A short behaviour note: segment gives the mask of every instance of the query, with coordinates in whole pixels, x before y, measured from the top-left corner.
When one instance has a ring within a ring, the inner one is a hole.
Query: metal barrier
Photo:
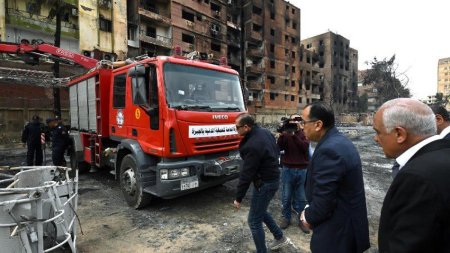
[[[1,252],[23,252],[27,253],[42,252],[49,252],[58,248],[62,249],[68,246],[72,252],[76,252],[77,224],[78,176],[78,170],[71,172],[70,168],[51,166],[34,166],[32,167],[16,167],[9,170],[20,171],[11,178],[0,180],[0,185],[9,184],[6,188],[0,188],[0,238]]]

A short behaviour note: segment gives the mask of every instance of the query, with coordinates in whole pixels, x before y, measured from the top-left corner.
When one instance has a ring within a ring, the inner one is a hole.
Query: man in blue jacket
[[[305,193],[309,204],[302,213],[300,219],[304,225],[313,230],[310,246],[312,252],[359,253],[364,251],[370,247],[366,204],[361,162],[358,152],[350,140],[340,133],[334,125],[335,121],[333,110],[326,104],[318,102],[306,106],[303,110],[301,124],[308,139],[318,143],[308,167]]]
[[[240,174],[234,206],[240,208],[241,203],[252,181],[254,187],[248,219],[248,222],[253,238],[258,253],[263,253],[268,252],[265,243],[265,236],[263,226],[263,221],[271,232],[275,239],[270,247],[271,251],[277,249],[289,243],[289,239],[284,236],[282,231],[278,226],[272,217],[267,211],[270,202],[278,189],[280,173],[278,168],[279,164],[279,150],[274,137],[267,129],[263,129],[256,125],[252,116],[246,113],[238,115],[236,122],[236,129],[239,135],[244,137],[240,143],[239,150],[243,161],[243,165]]]

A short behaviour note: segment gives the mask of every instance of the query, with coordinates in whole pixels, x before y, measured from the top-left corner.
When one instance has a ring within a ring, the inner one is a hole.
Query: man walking
[[[313,231],[310,246],[312,252],[355,253],[361,253],[370,247],[369,239],[368,222],[361,162],[358,152],[350,140],[336,130],[334,114],[331,108],[324,103],[318,102],[306,106],[302,112],[303,121],[301,121],[306,137],[311,141],[318,142],[308,167],[306,185],[306,195],[309,205],[302,213],[300,219],[306,227],[310,227]]]
[[[52,150],[52,159],[53,165],[58,166],[66,166],[66,162],[64,156],[64,154],[70,143],[70,140],[68,132],[61,122],[59,118],[51,118],[47,120],[47,124],[51,130]]]
[[[398,253],[407,252],[450,252],[450,141],[436,134],[436,127],[435,116],[430,108],[421,102],[410,98],[397,98],[384,103],[375,114],[373,127],[376,132],[374,139],[382,148],[387,158],[395,158],[396,162],[392,170],[398,172],[386,194],[382,207],[378,235],[379,253],[392,252]]]
[[[430,106],[432,110],[435,115],[436,124],[437,128],[437,132],[441,137],[446,139],[450,139],[450,119],[449,114],[445,107],[436,104]]]
[[[267,252],[263,223],[264,222],[273,235],[275,239],[269,249],[273,250],[277,249],[289,243],[289,239],[284,236],[282,231],[278,226],[272,217],[267,211],[270,202],[279,187],[279,175],[278,162],[279,150],[274,137],[268,130],[261,128],[255,124],[253,117],[247,113],[243,113],[238,116],[236,120],[236,127],[238,134],[244,137],[241,142],[239,148],[240,154],[243,160],[243,166],[241,171],[237,188],[236,198],[233,203],[236,208],[240,208],[241,203],[252,181],[254,188],[250,209],[248,216],[248,222],[256,248],[257,253],[263,253]]]
[[[22,132],[21,142],[27,145],[27,166],[31,166],[35,165],[37,166],[41,166],[43,162],[43,153],[41,141],[42,125],[40,119],[38,115],[34,115],[31,122],[27,124]]]
[[[308,154],[309,142],[306,138],[299,124],[301,120],[300,115],[292,115],[283,126],[283,130],[277,141],[280,150],[281,156],[282,171],[281,175],[282,187],[282,219],[279,226],[283,229],[287,228],[290,224],[291,220],[291,208],[296,212],[297,224],[304,233],[309,233],[309,230],[298,220],[299,215],[306,205],[305,188],[306,170],[308,163]]]

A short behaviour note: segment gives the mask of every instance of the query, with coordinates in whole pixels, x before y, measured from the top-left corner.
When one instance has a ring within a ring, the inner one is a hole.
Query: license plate
[[[195,175],[195,177],[182,178],[180,182],[181,186],[180,187],[182,191],[185,190],[196,188],[200,185],[198,183],[198,179]]]

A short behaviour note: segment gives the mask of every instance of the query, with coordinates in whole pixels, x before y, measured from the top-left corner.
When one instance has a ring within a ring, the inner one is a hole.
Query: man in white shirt
[[[397,167],[398,171],[385,197],[381,211],[378,237],[379,253],[394,252],[398,253],[407,252],[450,252],[450,200],[450,155],[450,140],[443,139],[437,134],[435,116],[431,108],[419,101],[409,98],[399,98],[388,101],[381,106],[374,117],[373,127],[376,132],[374,139],[382,147],[386,157],[397,159],[393,169]]]
[[[435,104],[430,106],[432,110],[435,115],[437,130],[437,132],[441,137],[446,139],[450,139],[450,119],[449,114],[445,107],[440,105]]]

